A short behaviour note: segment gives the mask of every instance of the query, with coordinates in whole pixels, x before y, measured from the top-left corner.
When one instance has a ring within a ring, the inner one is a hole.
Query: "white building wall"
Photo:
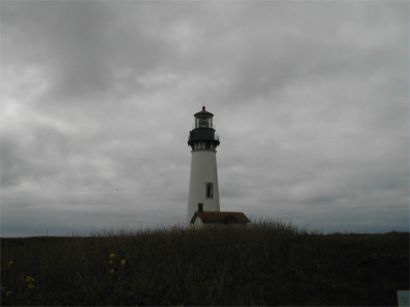
[[[219,191],[217,173],[216,152],[211,150],[192,150],[190,180],[187,218],[188,224],[198,208],[198,203],[203,203],[203,211],[220,211],[219,196]],[[213,183],[213,198],[206,198],[206,183],[208,182]]]
[[[193,226],[197,227],[198,228],[203,227],[204,225],[204,224],[201,220],[200,218],[196,218],[196,219]]]

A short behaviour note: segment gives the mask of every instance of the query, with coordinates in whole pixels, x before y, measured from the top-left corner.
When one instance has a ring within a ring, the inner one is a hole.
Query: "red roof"
[[[203,223],[222,223],[226,224],[243,223],[249,223],[250,221],[243,212],[231,212],[209,211],[203,211],[199,212],[197,211],[194,215],[191,220],[191,224],[195,222],[196,218],[200,218]]]

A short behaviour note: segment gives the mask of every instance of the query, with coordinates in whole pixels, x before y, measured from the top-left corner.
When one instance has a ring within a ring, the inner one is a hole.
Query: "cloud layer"
[[[328,231],[376,231],[409,230],[408,130],[409,4],[405,2],[143,2],[47,1],[23,2],[1,1],[1,64],[2,68],[1,159],[1,213],[2,235],[70,234],[105,228],[150,227],[184,222],[187,203],[190,159],[186,140],[193,121],[192,115],[205,105],[214,115],[221,142],[217,156],[222,210],[241,210],[251,217],[290,221],[299,226]]]

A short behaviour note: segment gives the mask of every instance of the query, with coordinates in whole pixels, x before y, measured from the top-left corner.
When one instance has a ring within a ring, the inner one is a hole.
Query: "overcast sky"
[[[86,233],[92,230],[165,226],[185,222],[189,186],[190,150],[186,142],[193,123],[193,115],[204,105],[215,114],[214,120],[221,142],[217,155],[221,211],[244,211],[252,219],[268,218],[292,223],[309,230],[370,232],[407,231],[409,224],[409,127],[409,1],[208,1],[2,1],[1,5],[1,232],[3,236]]]

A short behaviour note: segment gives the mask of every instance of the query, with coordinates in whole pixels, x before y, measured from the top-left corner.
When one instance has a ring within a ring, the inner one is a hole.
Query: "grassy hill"
[[[180,229],[141,231],[133,233],[104,234],[87,237],[45,237],[1,239],[1,305],[201,305],[396,305],[396,290],[409,288],[409,233],[363,234],[328,234],[308,233],[287,225],[272,223],[258,223],[247,228],[209,229],[194,230]]]

